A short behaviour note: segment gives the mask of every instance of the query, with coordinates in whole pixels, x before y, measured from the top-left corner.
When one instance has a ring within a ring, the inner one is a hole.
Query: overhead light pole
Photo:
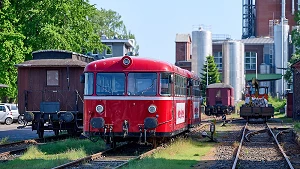
[[[256,63],[256,80],[258,78],[257,75],[257,52],[255,53]]]

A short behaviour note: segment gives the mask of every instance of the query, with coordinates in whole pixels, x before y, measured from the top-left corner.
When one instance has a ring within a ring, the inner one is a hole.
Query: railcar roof
[[[208,88],[233,88],[231,85],[223,83],[216,83],[208,85],[207,89]]]
[[[166,71],[173,72],[175,71],[185,75],[190,74],[191,76],[191,72],[171,64],[167,62],[156,60],[151,58],[147,58],[139,56],[135,56],[129,57],[132,59],[132,63],[129,67],[124,67],[122,64],[122,60],[123,56],[119,56],[121,57],[115,57],[103,59],[91,62],[86,66],[85,71],[94,71],[113,72],[134,71],[138,72],[145,71],[155,71],[162,72]]]

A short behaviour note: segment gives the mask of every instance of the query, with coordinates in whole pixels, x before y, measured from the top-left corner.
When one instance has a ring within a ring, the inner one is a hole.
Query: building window
[[[112,45],[107,45],[106,51],[106,55],[112,55]]]
[[[47,70],[47,86],[58,86],[59,84],[59,75],[58,70]]]
[[[272,66],[273,63],[273,55],[271,53],[269,56],[269,61]]]
[[[218,69],[221,70],[222,70],[222,52],[214,52],[214,61],[216,64]]]
[[[256,57],[257,53],[255,52],[245,52],[245,70],[255,70],[256,68]]]

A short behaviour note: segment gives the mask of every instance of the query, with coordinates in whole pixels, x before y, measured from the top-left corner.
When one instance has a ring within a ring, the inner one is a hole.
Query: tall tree
[[[127,38],[127,31],[125,26],[122,20],[121,19],[121,15],[120,15],[116,12],[111,10],[107,10],[102,8],[101,9],[96,11],[92,17],[90,19],[91,21],[94,25],[94,31],[100,35],[105,35],[109,38],[115,38],[113,37],[123,38]]]
[[[0,95],[2,102],[14,101],[17,95],[17,70],[15,64],[22,62],[24,59],[24,54],[28,53],[28,50],[24,46],[23,40],[25,39],[25,36],[18,32],[13,25],[19,20],[11,13],[11,11],[9,0],[2,0],[0,3],[0,65],[1,63],[0,70],[0,83],[10,86],[6,88],[0,88]]]
[[[292,71],[289,69],[291,65],[295,63],[300,60],[300,30],[295,29],[295,30],[292,31],[292,42],[294,45],[296,50],[294,54],[293,54],[291,58],[288,62],[288,68],[284,76],[285,80],[289,83],[291,83],[292,79]],[[294,19],[296,23],[299,23],[300,21],[300,13],[299,11],[295,13]]]
[[[214,61],[214,57],[212,56],[206,56],[207,62],[204,63],[203,72],[202,74],[201,72],[201,78],[202,92],[203,96],[206,96],[207,80],[208,78],[208,85],[211,84],[220,82],[220,73],[218,71],[216,63]]]
[[[95,50],[102,51],[105,46],[101,43],[99,33],[97,30],[96,26],[104,27],[101,29],[109,31],[110,27],[114,31],[115,35],[129,36],[123,23],[120,19],[121,17],[116,12],[103,10],[103,23],[95,24],[93,18],[98,15],[100,10],[96,9],[93,5],[89,4],[89,0],[73,0],[71,1],[65,0],[0,0],[0,56],[1,62],[0,72],[1,78],[0,83],[9,84],[9,88],[0,89],[0,97],[12,98],[16,98],[17,90],[16,82],[17,80],[17,71],[14,65],[23,62],[25,60],[31,59],[33,51],[48,49],[55,49],[68,50],[79,53],[84,53]]]
[[[44,49],[55,49],[68,50],[80,53],[84,50],[91,51],[95,49],[102,50],[104,46],[100,43],[100,36],[94,32],[94,26],[90,19],[96,14],[97,10],[94,6],[90,5],[87,0],[71,0],[73,1],[61,0],[11,0],[12,9],[19,20],[14,27],[20,27],[21,32],[26,38],[24,41],[26,47],[30,48],[33,51]],[[31,54],[25,58],[31,59]]]
[[[101,9],[95,12],[95,13],[90,19],[94,26],[94,32],[99,35],[99,36],[104,35],[108,38],[130,39],[135,39],[134,50],[134,54],[138,55],[139,46],[136,41],[135,35],[130,32],[132,31],[127,31],[126,27],[124,23],[121,19],[121,15],[114,11],[101,8]]]

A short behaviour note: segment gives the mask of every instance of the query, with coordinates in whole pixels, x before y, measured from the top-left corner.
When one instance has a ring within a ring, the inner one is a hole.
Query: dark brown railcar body
[[[42,137],[44,133],[39,133],[45,130],[53,130],[57,133],[58,130],[78,130],[81,128],[82,122],[81,122],[83,110],[83,96],[84,84],[80,82],[80,77],[87,63],[93,61],[93,58],[72,52],[55,50],[46,50],[42,51],[33,52],[33,59],[17,65],[18,71],[18,105],[20,114],[24,114],[28,121],[32,120],[32,129],[37,130],[40,137]],[[75,117],[79,123],[73,122],[67,123],[63,116],[67,112],[71,112]],[[49,126],[49,122],[54,123]],[[53,82],[51,78],[55,77]],[[48,126],[45,125],[46,121]]]
[[[207,86],[206,93],[207,98],[206,101],[205,114],[209,116],[213,115],[216,116],[222,116],[230,114],[235,111],[234,96],[234,90],[232,86],[224,83],[214,83]]]

